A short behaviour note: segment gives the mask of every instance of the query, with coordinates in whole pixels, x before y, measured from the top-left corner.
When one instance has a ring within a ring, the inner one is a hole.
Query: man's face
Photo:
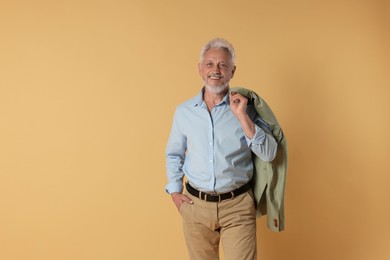
[[[210,49],[204,54],[204,58],[202,62],[198,64],[199,73],[203,80],[205,86],[207,90],[213,93],[220,93],[224,91],[228,87],[230,79],[233,78],[236,67],[232,64],[229,53],[223,49]]]

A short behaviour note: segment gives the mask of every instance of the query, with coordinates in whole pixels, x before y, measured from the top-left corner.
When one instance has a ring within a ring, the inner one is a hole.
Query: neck
[[[222,101],[222,100],[228,91],[228,88],[227,88],[223,91],[220,93],[214,93],[207,91],[207,88],[206,88],[203,95],[203,98],[209,109],[211,112],[212,107]]]

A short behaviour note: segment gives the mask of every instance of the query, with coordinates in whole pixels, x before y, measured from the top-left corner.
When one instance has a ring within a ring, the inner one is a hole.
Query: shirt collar
[[[195,98],[194,103],[194,107],[201,106],[203,102],[203,95],[205,87],[204,86]]]
[[[204,102],[203,98],[203,94],[205,90],[205,87],[203,87],[199,93],[195,98],[194,103],[194,107],[201,106]],[[228,104],[230,103],[229,94],[229,90],[226,95],[224,97],[220,103],[221,104],[225,103]]]

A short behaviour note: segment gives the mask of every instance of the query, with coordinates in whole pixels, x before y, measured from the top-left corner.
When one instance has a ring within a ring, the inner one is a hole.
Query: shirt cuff
[[[171,183],[167,184],[165,189],[168,194],[173,194],[171,193],[177,192],[182,193],[183,189],[183,184],[180,182],[176,183]]]
[[[265,137],[266,135],[263,129],[260,128],[260,127],[255,124],[255,133],[253,137],[251,139],[249,138],[245,135],[245,137],[249,148],[253,143],[257,144],[261,144],[260,145],[264,143]]]

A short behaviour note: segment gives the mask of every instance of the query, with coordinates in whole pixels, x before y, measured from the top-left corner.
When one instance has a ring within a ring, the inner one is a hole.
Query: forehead
[[[204,60],[218,60],[228,62],[230,59],[230,55],[228,51],[222,48],[212,48],[205,52],[204,56]]]

